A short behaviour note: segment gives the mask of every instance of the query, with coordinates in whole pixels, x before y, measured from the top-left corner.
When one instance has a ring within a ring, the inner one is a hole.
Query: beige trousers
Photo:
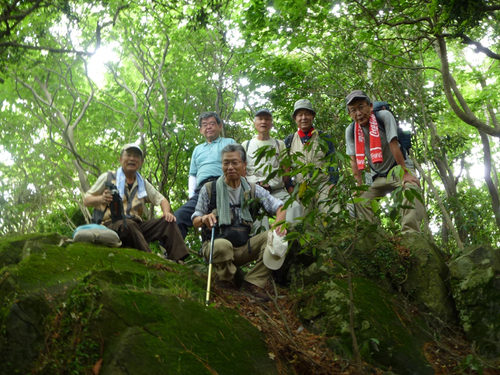
[[[230,241],[223,239],[216,239],[214,242],[213,265],[215,266],[215,271],[220,280],[229,281],[233,279],[238,267],[243,266],[253,261],[257,260],[255,266],[249,271],[245,277],[245,281],[262,288],[264,287],[272,271],[263,264],[263,254],[267,244],[268,230],[250,238],[249,243],[243,246],[234,248]],[[202,248],[205,259],[208,260],[210,252],[210,241],[204,241]]]
[[[374,180],[369,190],[364,192],[361,196],[361,198],[370,199],[366,203],[360,204],[356,204],[357,213],[362,216],[372,223],[377,223],[371,206],[371,201],[375,198],[382,197],[400,187],[402,183],[401,179],[393,174],[390,178],[388,182],[386,177],[379,177]],[[420,228],[420,224],[425,214],[424,208],[421,202],[415,198],[413,204],[405,197],[402,203],[403,205],[414,206],[414,208],[401,209],[401,214],[402,218],[401,227],[402,234],[409,233],[421,232]],[[415,187],[420,191],[420,188],[414,184],[410,184]],[[404,185],[408,188],[409,184]]]

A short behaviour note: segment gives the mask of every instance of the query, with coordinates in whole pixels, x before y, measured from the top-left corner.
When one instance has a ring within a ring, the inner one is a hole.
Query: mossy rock
[[[0,296],[3,302],[0,308],[0,374],[26,373],[53,374],[88,372],[103,355],[101,374],[140,373],[147,369],[148,373],[163,374],[170,373],[197,374],[210,373],[210,368],[220,374],[232,374],[277,373],[275,362],[270,359],[263,335],[234,310],[204,306],[206,279],[187,267],[169,262],[153,254],[147,254],[133,249],[100,247],[85,242],[62,247],[56,246],[58,236],[52,236],[50,242],[36,242],[37,235],[0,240],[0,256],[7,254],[0,276]]]
[[[375,283],[365,278],[355,277],[353,281],[354,295],[354,327],[361,354],[364,360],[383,369],[392,368],[397,374],[434,374],[433,369],[428,363],[423,353],[424,344],[434,338],[429,334],[425,323],[417,316],[409,316],[406,311],[399,306],[400,302]],[[346,279],[329,279],[309,288],[303,295],[300,302],[299,315],[308,328],[328,336],[332,349],[348,356],[352,355],[352,342],[350,333],[348,287]]]
[[[490,358],[500,358],[500,250],[495,250],[488,246],[479,245],[467,248],[455,254],[450,262],[451,283],[454,297],[462,325],[470,341],[475,341],[480,353]]]
[[[418,306],[420,310],[433,316],[446,323],[455,325],[459,323],[456,307],[451,292],[450,273],[445,256],[441,250],[434,245],[422,234],[407,234],[402,239],[402,245],[408,248],[411,253],[411,265],[409,268],[406,281],[402,285],[403,289],[410,297],[413,303]]]

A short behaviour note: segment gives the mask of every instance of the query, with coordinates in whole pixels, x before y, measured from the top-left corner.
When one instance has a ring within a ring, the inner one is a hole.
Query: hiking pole
[[[214,242],[215,230],[215,226],[212,227],[211,239],[210,252],[209,257],[209,261],[208,278],[207,283],[206,302],[206,306],[210,305],[209,304],[211,280],[212,266],[213,252]]]

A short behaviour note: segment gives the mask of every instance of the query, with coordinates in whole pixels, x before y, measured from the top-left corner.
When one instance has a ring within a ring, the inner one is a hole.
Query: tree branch
[[[462,44],[472,45],[476,47],[476,52],[481,52],[485,54],[487,56],[494,59],[499,60],[500,60],[500,54],[498,54],[490,50],[489,48],[485,47],[480,43],[473,40],[466,35],[462,33],[463,34],[459,34],[459,36],[462,40]]]

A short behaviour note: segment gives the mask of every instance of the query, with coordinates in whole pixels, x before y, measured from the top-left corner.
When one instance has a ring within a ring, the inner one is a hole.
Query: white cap
[[[131,143],[124,145],[122,149],[121,150],[121,154],[125,151],[129,150],[130,149],[134,149],[139,152],[142,158],[144,158],[144,155],[141,149],[138,145]]]
[[[269,231],[267,243],[263,256],[263,261],[265,266],[270,269],[275,270],[279,269],[283,264],[285,260],[288,246],[288,242],[283,240],[284,238],[275,233],[275,231]]]

